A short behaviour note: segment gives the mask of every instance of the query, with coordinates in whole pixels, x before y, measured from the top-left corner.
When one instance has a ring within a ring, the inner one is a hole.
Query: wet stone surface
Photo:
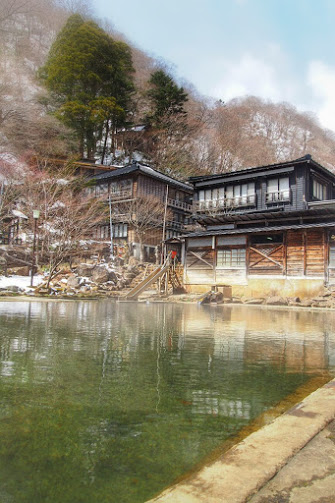
[[[247,501],[250,503],[335,503],[335,421],[332,421],[326,428],[317,435],[292,459],[279,471],[277,475],[262,488],[257,494]]]

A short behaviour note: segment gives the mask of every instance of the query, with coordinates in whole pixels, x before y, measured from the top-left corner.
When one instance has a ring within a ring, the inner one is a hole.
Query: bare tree
[[[153,196],[142,196],[125,203],[120,203],[114,207],[113,216],[113,221],[125,223],[129,226],[129,232],[133,232],[133,241],[139,243],[140,251],[140,260],[144,261],[144,244],[152,240],[161,244],[163,239],[162,232],[164,222],[164,218],[167,222],[172,220],[172,214],[169,210],[165,211],[164,203],[159,199]]]
[[[47,287],[63,262],[70,260],[74,253],[79,254],[83,246],[87,246],[87,241],[92,238],[93,231],[97,224],[106,219],[108,210],[101,200],[93,196],[86,190],[87,180],[79,177],[73,177],[73,171],[67,167],[62,170],[50,172],[35,170],[26,177],[20,201],[26,215],[32,216],[34,208],[40,211],[38,222],[38,249],[39,263],[48,265],[48,274]]]
[[[24,169],[22,165],[14,158],[9,155],[0,155],[0,235],[6,234],[8,224],[10,223],[11,210],[15,208],[18,192],[19,194]]]
[[[33,9],[35,4],[34,0],[0,0],[0,31],[3,29],[5,24],[9,21],[13,21],[16,16],[29,13]]]

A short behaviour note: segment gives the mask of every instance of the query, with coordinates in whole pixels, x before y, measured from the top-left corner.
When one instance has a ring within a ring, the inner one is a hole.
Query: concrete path
[[[335,503],[335,379],[334,379],[272,422],[249,436],[231,449],[215,462],[181,483],[168,489],[149,503],[309,503]]]

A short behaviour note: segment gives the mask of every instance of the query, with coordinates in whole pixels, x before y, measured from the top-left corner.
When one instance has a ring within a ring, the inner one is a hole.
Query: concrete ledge
[[[219,459],[212,464],[205,467],[200,471],[188,479],[166,490],[148,503],[237,503],[244,503],[270,480],[293,457],[313,438],[335,418],[335,379],[314,392],[298,404],[269,424],[252,434],[228,451]]]

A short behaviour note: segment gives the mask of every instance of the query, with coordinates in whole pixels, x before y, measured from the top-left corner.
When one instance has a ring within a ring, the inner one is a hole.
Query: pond
[[[6,503],[95,503],[143,503],[198,464],[255,418],[316,377],[332,378],[335,368],[335,314],[330,312],[313,312],[273,309],[167,304],[119,304],[108,301],[30,301],[1,301],[0,310],[0,501]]]

